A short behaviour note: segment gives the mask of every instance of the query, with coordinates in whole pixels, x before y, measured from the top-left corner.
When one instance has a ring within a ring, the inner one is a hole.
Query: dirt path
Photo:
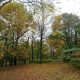
[[[65,64],[53,64],[49,63],[47,64],[32,64],[21,66],[12,67],[4,69],[5,68],[0,69],[0,80],[80,80],[80,71],[74,70],[70,68],[70,67]]]

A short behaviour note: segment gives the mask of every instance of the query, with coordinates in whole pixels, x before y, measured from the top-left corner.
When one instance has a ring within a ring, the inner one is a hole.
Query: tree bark
[[[33,45],[33,37],[32,35],[32,40],[31,47],[32,59],[32,64],[34,61],[34,56]]]
[[[40,55],[39,53],[40,60],[39,62],[41,65],[42,61],[42,45],[43,37],[43,33],[41,33],[41,34],[40,38],[41,36],[40,41]]]

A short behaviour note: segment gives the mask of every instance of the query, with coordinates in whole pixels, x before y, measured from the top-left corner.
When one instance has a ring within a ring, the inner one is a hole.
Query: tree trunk
[[[40,56],[39,54],[40,58],[39,64],[40,63],[41,65],[42,61],[42,51],[43,39],[43,34],[45,25],[44,24],[44,12],[45,14],[44,9],[44,5],[43,0],[41,0],[41,4],[42,12],[42,23],[40,27]]]
[[[75,48],[77,45],[77,32],[75,28]]]
[[[32,35],[32,40],[31,47],[32,59],[32,64],[34,61],[33,62],[34,57],[33,46],[33,37]]]
[[[18,64],[17,63],[17,60],[15,55],[14,60],[14,65]]]
[[[10,66],[14,65],[13,64],[13,58],[11,56],[10,61]]]
[[[40,41],[40,55],[39,53],[40,60],[39,62],[41,65],[42,61],[42,44],[43,36],[42,38],[43,34],[41,32],[41,34],[40,38],[41,36]]]

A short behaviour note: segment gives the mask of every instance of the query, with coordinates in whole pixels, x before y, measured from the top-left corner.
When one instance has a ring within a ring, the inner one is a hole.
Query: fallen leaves
[[[0,80],[80,80],[80,71],[78,71],[73,69],[67,65],[62,63],[60,64],[61,63],[57,64],[48,63],[46,64],[32,64],[20,66],[9,67],[0,69]]]

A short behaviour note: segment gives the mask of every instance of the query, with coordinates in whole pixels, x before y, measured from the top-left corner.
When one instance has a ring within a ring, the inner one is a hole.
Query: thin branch
[[[0,7],[0,9],[4,6],[12,1],[13,0],[9,0],[8,2],[3,3]]]
[[[32,1],[28,0],[29,1],[24,1],[18,0],[22,3],[27,3],[38,2],[37,0],[33,1],[33,0]]]

